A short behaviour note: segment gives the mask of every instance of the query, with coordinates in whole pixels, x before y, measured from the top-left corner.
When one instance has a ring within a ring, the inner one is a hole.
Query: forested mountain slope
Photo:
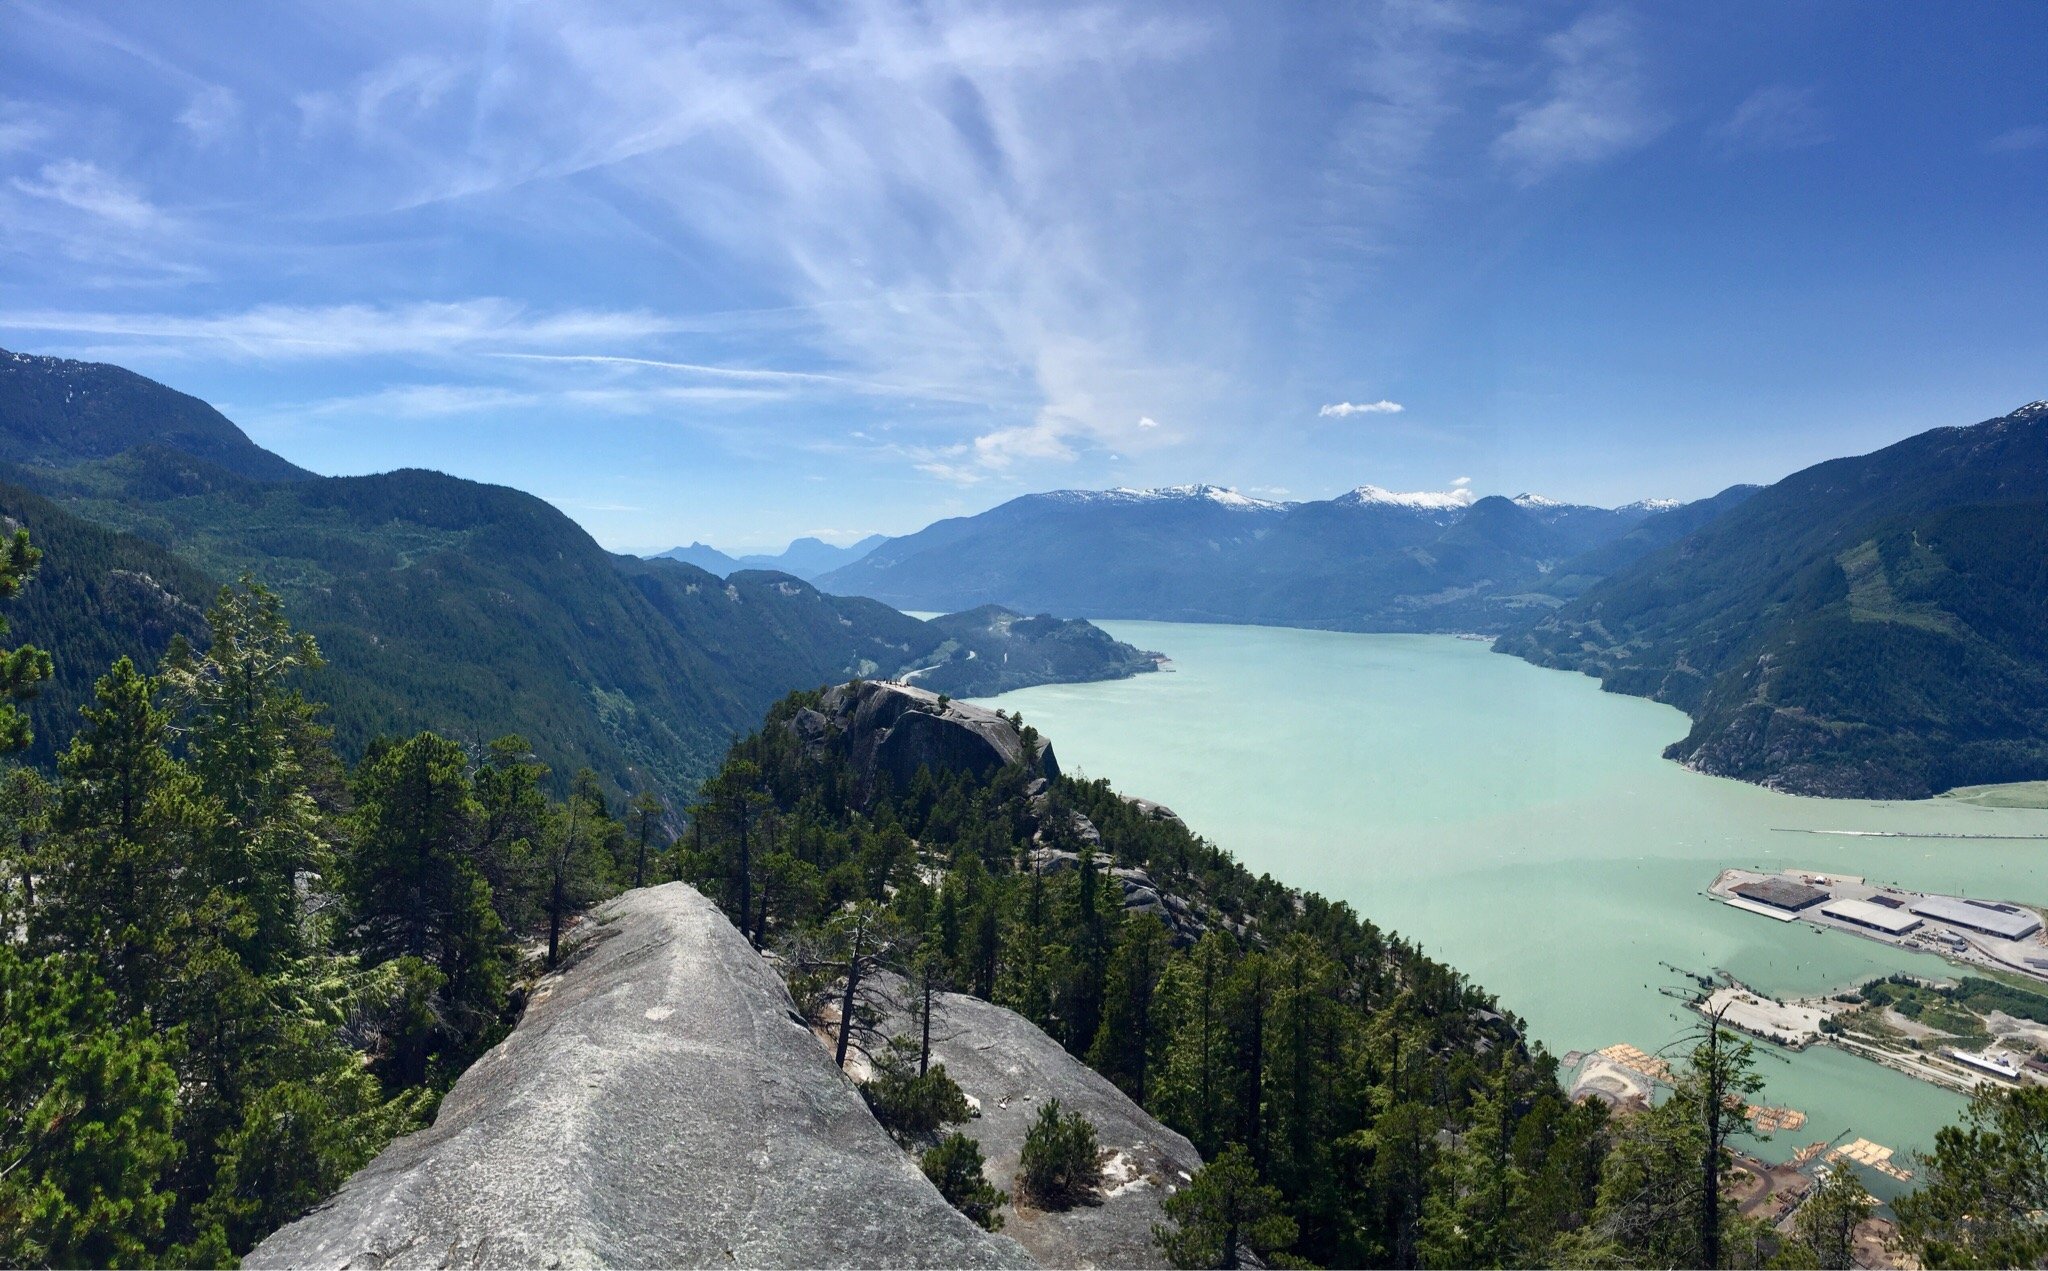
[[[1535,496],[1475,498],[1469,494],[1397,494],[1367,486],[1332,500],[1277,504],[1208,485],[1153,490],[1065,491],[1020,497],[976,516],[942,521],[914,534],[883,542],[861,559],[817,580],[829,590],[871,596],[905,608],[961,609],[987,604],[1109,618],[1236,622],[1377,631],[1505,630],[1583,588],[1595,552],[1606,550],[1607,568],[1632,556],[1624,537],[1680,512],[1648,502],[1615,509],[1568,505]],[[1552,586],[1553,578],[1574,580],[1566,592]]]
[[[91,700],[96,679],[121,655],[153,666],[177,634],[196,640],[204,638],[203,614],[219,587],[216,579],[156,543],[107,528],[67,512],[26,488],[0,483],[0,515],[8,531],[27,527],[42,560],[33,582],[9,602],[6,613],[11,639],[58,653],[53,657],[53,678],[22,706],[29,719],[34,737],[23,758],[42,767],[52,763],[77,723],[79,707]]]
[[[247,573],[280,592],[293,619],[318,637],[332,672],[326,685],[339,749],[353,758],[375,737],[435,728],[476,743],[507,733],[525,734],[560,781],[588,766],[618,789],[650,784],[685,797],[732,738],[789,689],[859,676],[899,674],[959,646],[956,638],[872,601],[828,596],[787,574],[739,573],[730,582],[679,561],[613,556],[552,505],[523,492],[415,469],[347,479],[312,477],[257,448],[209,407],[116,368],[10,354],[0,452],[34,457],[7,470],[45,498],[19,491],[5,507],[46,549],[51,580],[75,577],[121,621],[100,621],[89,609],[32,597],[24,628],[60,648],[90,647],[94,666],[121,652],[151,665],[173,629],[190,631],[214,584]],[[69,734],[91,670],[82,663],[57,684],[40,712],[43,758]],[[93,431],[71,430],[52,405],[76,384],[99,385]],[[1129,674],[1130,649],[1091,668],[1069,668],[1070,677]],[[93,630],[47,632],[36,625],[43,613]],[[996,677],[959,688],[961,692],[996,691]],[[217,428],[194,431],[195,411]]]
[[[1976,426],[1936,429],[1865,456],[1835,460],[1796,473],[1590,590],[1552,616],[1500,642],[1502,651],[1600,676],[1607,688],[1670,702],[1694,716],[1694,729],[1667,753],[1704,770],[1819,795],[1916,798],[1953,786],[2048,777],[2048,403],[2038,402]]]
[[[0,462],[36,466],[65,466],[83,459],[106,458],[148,443],[166,445],[244,476],[275,480],[304,479],[313,475],[255,444],[212,406],[120,367],[0,350]]]

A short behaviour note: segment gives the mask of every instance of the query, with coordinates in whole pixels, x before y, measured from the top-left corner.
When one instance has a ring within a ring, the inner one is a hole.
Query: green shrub
[[[984,1173],[984,1159],[977,1143],[963,1134],[956,1132],[948,1135],[920,1158],[920,1166],[925,1174],[950,1204],[986,1230],[1000,1230],[1004,1220],[999,1210],[1008,1200],[1008,1195],[988,1182]]]
[[[1100,1176],[1099,1151],[1096,1129],[1082,1114],[1063,1115],[1058,1099],[1049,1099],[1027,1133],[1021,1154],[1020,1182],[1025,1193],[1041,1208],[1063,1210],[1094,1196]]]
[[[933,1065],[924,1076],[917,1075],[913,1065],[893,1051],[879,1061],[877,1075],[860,1088],[877,1120],[902,1144],[930,1141],[943,1125],[968,1121],[970,1113],[964,1094],[947,1073],[943,1064]]]

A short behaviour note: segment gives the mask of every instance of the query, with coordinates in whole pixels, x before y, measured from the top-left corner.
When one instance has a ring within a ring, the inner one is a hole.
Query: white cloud
[[[149,201],[138,186],[85,160],[67,159],[43,165],[37,179],[13,178],[13,188],[35,197],[50,200],[128,229],[152,228],[163,220],[163,214]]]
[[[1472,480],[1469,476],[1460,476],[1451,483],[1454,488],[1463,488],[1469,486]]]
[[[1830,140],[1826,117],[1816,102],[1815,89],[1772,84],[1755,90],[1737,107],[1730,117],[1714,129],[1714,136],[1728,151],[1783,151],[1808,148]]]
[[[1544,42],[1550,70],[1545,92],[1511,108],[1512,125],[1494,142],[1494,154],[1526,184],[1539,180],[1564,167],[1597,163],[1642,146],[1665,128],[1665,118],[1649,104],[1631,22],[1619,11],[1597,11],[1585,15]]]
[[[1318,416],[1324,418],[1342,418],[1363,414],[1389,414],[1402,412],[1405,408],[1402,404],[1384,399],[1367,403],[1353,403],[1348,401],[1326,404],[1319,409]]]
[[[1139,418],[1138,425],[1141,428],[1150,429],[1158,427],[1158,422],[1150,417],[1145,416]]]

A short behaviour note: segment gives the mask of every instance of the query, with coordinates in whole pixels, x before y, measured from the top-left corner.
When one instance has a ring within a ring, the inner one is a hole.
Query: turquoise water
[[[1679,1039],[1693,1017],[1657,988],[1682,982],[1660,962],[1701,973],[1718,967],[1779,996],[1846,986],[1898,969],[1939,976],[1954,970],[1937,958],[1736,911],[1704,897],[1724,866],[1806,867],[1987,898],[2048,902],[2048,843],[1852,838],[1787,831],[1842,829],[2048,836],[2048,811],[1989,809],[1941,801],[1884,803],[1805,799],[1687,771],[1659,754],[1688,730],[1684,715],[1664,705],[1603,693],[1589,677],[1539,668],[1454,637],[1368,635],[1189,624],[1101,622],[1116,637],[1171,656],[1172,671],[1116,682],[1031,688],[998,699],[1051,738],[1063,767],[1173,806],[1193,828],[1256,870],[1352,903],[1364,915],[1412,940],[1498,995],[1555,1054],[1627,1042],[1653,1052]],[[1775,1158],[1846,1129],[1900,1150],[1921,1148],[1964,1107],[1961,1097],[1826,1047],[1795,1054],[1760,1046],[1767,1101],[1807,1111],[1809,1123],[1759,1148]]]

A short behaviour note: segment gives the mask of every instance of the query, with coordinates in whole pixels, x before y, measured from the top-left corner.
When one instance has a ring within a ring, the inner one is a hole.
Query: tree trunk
[[[1703,1266],[1718,1269],[1721,1265],[1718,1180],[1723,1108],[1722,1079],[1719,1060],[1720,1014],[1709,1016],[1704,1110],[1705,1148],[1701,1164],[1703,1192],[1701,1198],[1700,1230]]]
[[[928,973],[924,979],[923,990],[919,1072],[920,1079],[928,1074],[931,1034],[931,1020],[934,996],[932,981]]]
[[[752,887],[750,849],[748,837],[748,816],[743,806],[738,816],[739,836],[738,865],[738,910],[743,934],[748,934],[744,929],[749,922],[752,909]]]
[[[860,976],[860,956],[857,952],[849,961],[846,984],[842,998],[835,1061],[838,1067],[844,1070],[849,1044],[855,1005],[855,995]]]
[[[551,889],[549,912],[548,950],[546,964],[549,969],[555,968],[558,960],[559,941],[564,905],[561,873],[557,870]]]

